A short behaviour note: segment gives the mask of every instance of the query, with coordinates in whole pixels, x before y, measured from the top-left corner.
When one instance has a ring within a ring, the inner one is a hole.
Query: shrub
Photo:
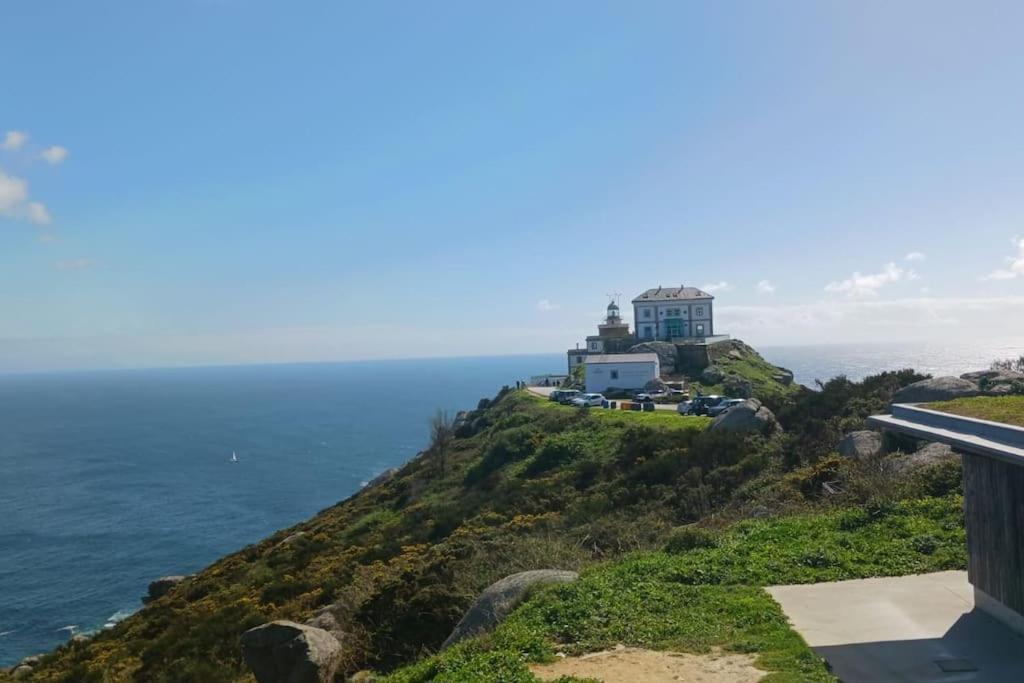
[[[672,554],[682,553],[699,548],[711,548],[717,545],[717,537],[707,530],[689,525],[672,530],[664,546],[665,551]]]

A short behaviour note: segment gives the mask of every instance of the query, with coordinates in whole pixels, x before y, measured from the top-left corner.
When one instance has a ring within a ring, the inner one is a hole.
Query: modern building
[[[714,296],[697,288],[681,286],[676,288],[660,287],[646,291],[632,300],[634,311],[634,326],[637,338],[641,341],[650,340],[673,341],[700,341],[714,336],[713,313]]]
[[[583,364],[588,355],[624,351],[635,342],[630,332],[628,324],[622,320],[619,307],[613,299],[608,305],[604,322],[598,325],[598,334],[586,337],[584,348],[579,347],[567,350],[568,364],[568,371],[570,375],[574,369]]]
[[[643,389],[647,383],[660,376],[660,363],[657,353],[624,353],[622,354],[599,354],[587,355],[584,362],[585,370],[585,386],[587,392],[600,393],[612,388],[628,390]]]

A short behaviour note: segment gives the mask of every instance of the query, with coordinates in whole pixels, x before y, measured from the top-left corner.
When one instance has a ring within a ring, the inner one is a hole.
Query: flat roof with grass
[[[1003,423],[1024,428],[1024,395],[1013,395],[997,397],[977,397],[963,398],[925,404],[924,406],[929,409],[961,416]]]

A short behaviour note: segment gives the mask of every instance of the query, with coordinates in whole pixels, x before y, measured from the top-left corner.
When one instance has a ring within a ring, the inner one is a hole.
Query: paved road
[[[559,387],[544,387],[533,386],[527,387],[527,391],[541,397],[548,398],[552,392],[556,390]],[[667,411],[674,412],[677,408],[677,404],[659,404],[655,403],[655,409],[659,411]]]

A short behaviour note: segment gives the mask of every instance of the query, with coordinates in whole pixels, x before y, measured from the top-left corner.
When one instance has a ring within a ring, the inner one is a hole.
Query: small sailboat
[[[239,460],[236,453],[233,450],[230,460],[230,462],[235,463],[239,462]]]

